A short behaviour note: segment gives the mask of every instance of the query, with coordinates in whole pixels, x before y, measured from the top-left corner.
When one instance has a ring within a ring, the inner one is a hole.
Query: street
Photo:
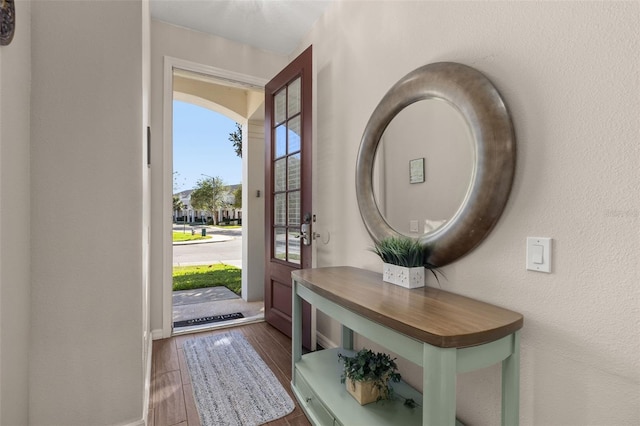
[[[208,226],[207,229],[207,235],[223,235],[233,237],[228,241],[191,244],[173,245],[173,266],[183,266],[214,263],[224,263],[240,267],[242,266],[242,233],[241,229],[226,229]],[[173,226],[175,231],[182,231],[182,225],[177,226]],[[193,227],[198,235],[201,231],[201,227]],[[187,225],[187,233],[191,227]]]

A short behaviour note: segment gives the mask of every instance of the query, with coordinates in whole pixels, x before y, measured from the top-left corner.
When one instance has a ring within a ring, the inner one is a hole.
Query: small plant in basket
[[[368,349],[362,349],[351,357],[342,354],[338,354],[339,359],[344,363],[343,372],[341,378],[341,383],[345,383],[347,391],[362,405],[377,401],[384,399],[390,399],[393,390],[389,385],[389,381],[400,382],[401,375],[397,371],[397,366],[394,358],[387,354],[383,353],[375,353]]]

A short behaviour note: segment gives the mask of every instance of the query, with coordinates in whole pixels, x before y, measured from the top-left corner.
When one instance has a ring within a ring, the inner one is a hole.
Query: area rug
[[[246,426],[259,425],[282,417],[293,411],[296,406],[276,377],[241,333],[232,331],[224,333],[191,339],[184,342],[183,347],[196,403],[202,426]]]

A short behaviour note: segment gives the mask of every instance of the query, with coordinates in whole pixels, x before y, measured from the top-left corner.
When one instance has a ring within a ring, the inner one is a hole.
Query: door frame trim
[[[268,80],[236,72],[164,55],[163,60],[163,124],[162,157],[163,161],[162,174],[162,272],[162,338],[171,337],[173,332],[172,321],[172,240],[171,236],[172,222],[172,190],[173,186],[172,173],[166,173],[169,166],[173,167],[173,72],[174,68],[199,73],[227,81],[257,88],[264,89]]]

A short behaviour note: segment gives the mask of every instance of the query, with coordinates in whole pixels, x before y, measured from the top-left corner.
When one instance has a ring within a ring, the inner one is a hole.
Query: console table
[[[456,374],[475,370],[502,362],[502,424],[511,426],[519,424],[519,331],[523,324],[523,316],[515,312],[459,295],[429,287],[410,290],[383,282],[381,274],[352,267],[331,267],[292,271],[293,288],[292,389],[307,417],[316,425],[456,425]],[[365,337],[423,368],[423,395],[404,383],[393,384],[396,399],[360,406],[347,392],[344,384],[340,383],[341,365],[338,361],[338,353],[353,354],[353,332]],[[302,354],[301,331],[302,298],[343,325],[341,347]],[[405,398],[411,398],[419,405],[414,408],[405,407],[403,403]]]

